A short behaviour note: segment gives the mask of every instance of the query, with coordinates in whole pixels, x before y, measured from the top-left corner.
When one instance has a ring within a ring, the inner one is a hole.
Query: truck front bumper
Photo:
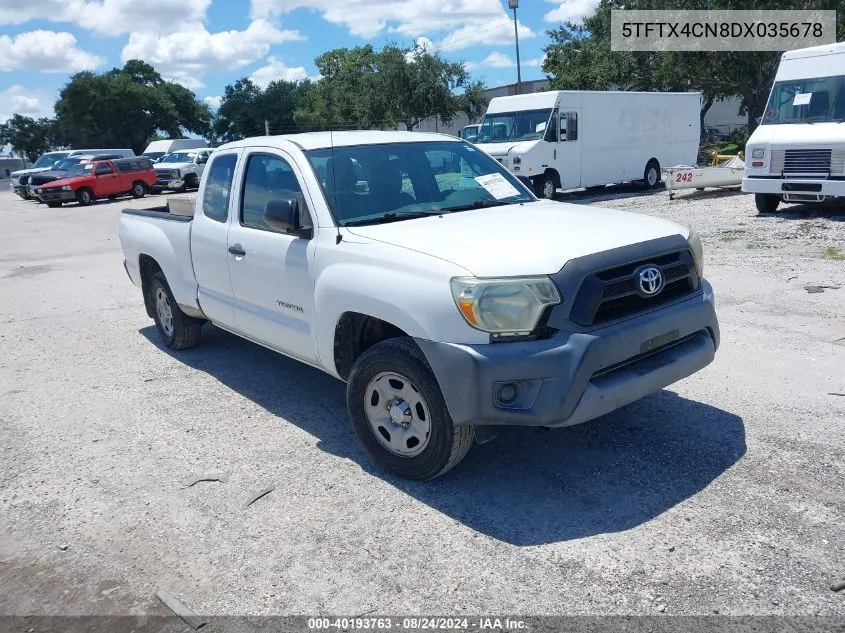
[[[611,326],[584,333],[559,332],[550,339],[530,342],[466,345],[417,340],[436,376],[455,424],[508,425],[560,427],[583,423],[638,400],[698,371],[712,362],[719,344],[719,324],[715,313],[712,286],[702,280],[700,293],[686,300]]]
[[[63,191],[59,192],[41,192],[37,191],[32,195],[42,202],[46,203],[57,202],[72,202],[76,200],[75,192],[72,191],[68,192]]]
[[[822,201],[827,198],[845,197],[845,176],[820,179],[804,178],[754,177],[743,177],[742,186],[742,192],[769,194],[781,196],[786,200],[803,201]]]
[[[185,179],[179,179],[159,178],[151,189],[154,191],[171,190],[178,190],[185,186]]]

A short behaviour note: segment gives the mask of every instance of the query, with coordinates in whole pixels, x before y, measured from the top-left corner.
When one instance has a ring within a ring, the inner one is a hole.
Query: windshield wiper
[[[435,215],[441,215],[442,211],[417,211],[400,213],[394,212],[389,212],[377,217],[348,221],[342,224],[343,227],[357,226],[363,226],[412,219]]]
[[[479,200],[470,204],[453,207],[444,208],[442,211],[446,213],[458,212],[476,209],[510,205],[520,203],[523,201],[499,201],[495,200],[489,201]]]

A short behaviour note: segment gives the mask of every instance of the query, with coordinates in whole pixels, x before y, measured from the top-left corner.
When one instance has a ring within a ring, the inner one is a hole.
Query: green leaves
[[[55,122],[45,118],[36,120],[30,117],[15,114],[4,123],[0,125],[0,146],[10,145],[15,153],[25,156],[29,160],[33,162],[42,154],[56,146],[56,129]]]

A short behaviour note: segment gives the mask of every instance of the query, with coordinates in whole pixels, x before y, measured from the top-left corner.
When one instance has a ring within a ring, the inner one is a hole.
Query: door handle
[[[246,251],[242,247],[240,244],[236,244],[228,248],[229,253],[237,256],[241,256],[241,257],[246,255]]]

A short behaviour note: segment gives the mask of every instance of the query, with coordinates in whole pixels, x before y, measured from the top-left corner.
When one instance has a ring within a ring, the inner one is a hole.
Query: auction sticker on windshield
[[[474,178],[486,191],[496,199],[499,200],[520,195],[519,191],[500,174],[490,174],[488,175],[478,176]]]

